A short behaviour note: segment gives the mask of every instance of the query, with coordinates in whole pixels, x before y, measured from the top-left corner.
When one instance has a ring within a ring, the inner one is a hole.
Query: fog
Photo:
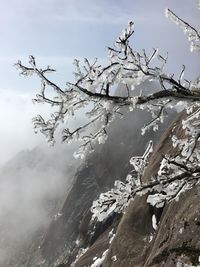
[[[49,110],[43,107],[37,107],[31,102],[32,94],[18,94],[11,91],[0,93],[0,113],[1,131],[0,146],[1,150],[0,155],[0,161],[1,165],[0,172],[0,266],[14,266],[13,260],[22,259],[27,247],[31,245],[31,238],[39,231],[43,232],[61,207],[64,200],[71,185],[74,174],[79,164],[79,160],[74,160],[73,155],[75,149],[75,145],[64,146],[58,143],[55,147],[49,147],[42,136],[34,134],[31,118],[38,113],[47,113]]]
[[[34,114],[36,114],[41,111],[42,111],[42,107],[36,107],[32,102],[33,95],[27,93],[25,94],[19,93],[11,90],[9,91],[0,91],[0,115],[1,131],[0,146],[1,150],[0,157],[0,163],[1,165],[5,163],[19,151],[26,148],[29,149],[42,142],[41,136],[37,136],[34,134],[31,120]]]
[[[142,0],[128,1],[105,1],[87,0],[87,5],[80,0],[72,1],[42,1],[9,0],[5,2],[0,0],[1,24],[0,32],[3,40],[0,45],[0,123],[1,127],[0,140],[0,267],[15,266],[14,260],[23,260],[23,256],[31,244],[32,234],[40,239],[62,204],[73,181],[74,174],[80,162],[76,160],[72,156],[77,144],[68,146],[57,143],[55,147],[51,148],[45,143],[43,136],[34,134],[31,119],[38,113],[49,113],[50,109],[41,105],[33,105],[32,100],[40,83],[34,79],[30,80],[22,79],[18,74],[13,65],[17,59],[23,59],[33,53],[42,65],[50,64],[58,70],[56,78],[59,84],[63,85],[72,78],[73,67],[69,64],[73,58],[86,56],[90,58],[99,57],[105,62],[105,46],[111,44],[128,20],[133,19],[137,25],[133,43],[135,48],[139,50],[146,47],[149,52],[154,47],[163,47],[163,52],[169,51],[169,62],[168,69],[177,74],[183,62],[186,66],[186,76],[190,79],[195,79],[199,73],[199,61],[194,53],[190,55],[188,42],[180,29],[164,18],[164,9],[167,5],[195,25],[199,24],[199,12],[195,7],[197,1],[171,1],[148,1]]]
[[[59,146],[55,149],[49,150],[45,147],[39,146],[33,149],[20,152],[11,160],[6,163],[0,172],[0,266],[14,266],[15,260],[19,265],[30,246],[39,242],[33,239],[37,237],[41,240],[41,236],[45,231],[52,220],[61,207],[64,200],[71,185],[73,177],[79,163],[72,158],[73,147],[67,150]]]

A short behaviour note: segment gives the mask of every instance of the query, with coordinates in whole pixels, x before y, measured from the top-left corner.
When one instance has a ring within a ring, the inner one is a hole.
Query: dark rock
[[[145,200],[145,197],[139,198],[138,197],[130,203],[118,227],[116,235],[110,247],[106,258],[103,264],[103,267],[121,267],[125,266],[144,267],[162,267],[160,266],[169,267],[175,266],[179,259],[188,264],[196,266],[198,263],[200,252],[200,232],[198,224],[200,217],[200,205],[199,201],[200,187],[196,185],[196,187],[182,194],[178,202],[174,201],[165,206],[162,212],[158,228],[154,235],[153,239],[150,243],[148,242],[149,236],[153,231],[151,224],[151,215],[149,212],[149,207]],[[183,135],[179,121],[185,114],[181,114],[173,125],[169,129],[162,138],[151,158],[149,166],[146,170],[145,174],[143,178],[147,182],[151,175],[157,172],[162,155],[173,150],[170,141],[170,135],[175,124],[176,126],[175,131],[178,136]],[[116,255],[118,261],[112,262],[112,256]]]

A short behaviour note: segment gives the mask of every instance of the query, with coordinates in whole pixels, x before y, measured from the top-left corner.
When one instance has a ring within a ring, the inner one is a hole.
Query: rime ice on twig
[[[34,100],[37,103],[45,103],[58,108],[47,121],[40,115],[33,119],[35,130],[42,132],[50,143],[55,143],[55,131],[63,121],[67,126],[69,119],[74,117],[78,112],[86,111],[85,123],[74,128],[65,127],[61,137],[63,142],[69,142],[75,139],[82,141],[79,151],[75,153],[75,157],[84,157],[86,153],[92,151],[95,142],[104,143],[107,137],[107,128],[116,115],[121,115],[121,107],[127,107],[131,112],[136,108],[144,109],[152,115],[152,119],[142,128],[142,133],[151,128],[157,131],[159,123],[167,116],[167,109],[180,105],[187,110],[188,116],[182,122],[186,137],[182,140],[173,135],[172,139],[173,145],[180,150],[180,155],[175,157],[165,154],[157,175],[149,184],[142,184],[141,177],[147,163],[146,153],[141,157],[133,157],[130,161],[134,168],[134,172],[128,175],[125,182],[116,181],[113,189],[101,195],[99,200],[93,203],[92,211],[100,221],[113,212],[120,212],[124,210],[130,198],[150,192],[155,192],[149,195],[147,201],[153,205],[162,206],[168,201],[178,198],[179,194],[197,183],[199,178],[199,168],[200,154],[197,144],[200,137],[200,104],[199,81],[190,81],[184,78],[185,67],[183,64],[177,79],[171,74],[166,73],[165,68],[169,55],[160,55],[158,49],[154,49],[148,56],[145,50],[135,52],[128,41],[134,32],[134,24],[131,20],[117,39],[113,48],[108,47],[108,55],[109,61],[106,66],[102,66],[96,59],[92,62],[85,58],[83,65],[79,60],[74,59],[75,73],[75,83],[67,83],[67,89],[62,89],[46,76],[56,70],[48,66],[44,69],[38,68],[35,58],[30,55],[29,66],[24,65],[19,60],[16,66],[25,77],[35,74],[41,79],[41,90]],[[200,36],[198,31],[167,8],[166,14],[169,18],[180,26],[188,36],[192,49],[199,51]],[[140,94],[133,97],[131,91],[139,84],[147,80],[160,82],[160,91],[144,95]],[[114,89],[123,83],[125,90],[123,96],[116,95]],[[48,96],[48,88],[53,89],[54,95]]]
[[[130,199],[132,199],[137,195],[141,196],[148,193],[147,202],[153,206],[160,208],[170,201],[179,199],[180,194],[200,183],[200,169],[199,165],[200,159],[199,143],[200,135],[200,128],[199,130],[200,122],[200,108],[187,116],[182,123],[186,138],[178,139],[174,134],[172,137],[172,145],[178,149],[179,153],[175,156],[167,155],[163,156],[157,175],[154,176],[150,182],[146,183],[142,182],[142,176],[147,165],[150,153],[152,153],[152,142],[149,143],[143,156],[139,157],[131,157],[130,162],[134,168],[132,172],[126,178],[125,182],[115,181],[114,188],[107,192],[101,194],[98,200],[94,201],[91,210],[93,214],[93,218],[97,218],[100,222],[109,217],[113,212],[118,213],[123,212],[127,206]]]
[[[134,168],[133,172],[128,175],[125,182],[116,181],[113,189],[101,195],[99,199],[93,204],[92,211],[100,221],[113,212],[122,212],[127,205],[128,201],[136,195],[142,195],[149,192],[147,202],[160,208],[167,202],[178,198],[181,193],[199,183],[200,170],[199,166],[200,156],[199,146],[200,132],[200,81],[189,81],[184,75],[186,67],[183,65],[177,78],[172,74],[168,74],[165,69],[169,55],[160,55],[158,49],[154,49],[149,55],[145,50],[135,52],[129,41],[134,32],[134,24],[131,20],[128,25],[118,37],[113,48],[108,47],[108,64],[104,66],[98,63],[97,59],[91,62],[86,58],[82,64],[78,59],[74,59],[75,73],[75,83],[67,83],[67,88],[63,89],[49,79],[48,75],[56,70],[48,66],[44,69],[39,68],[34,57],[30,56],[28,66],[23,65],[20,60],[16,65],[21,75],[26,76],[37,75],[41,81],[41,88],[34,101],[38,103],[45,103],[58,109],[51,114],[50,118],[46,120],[40,115],[33,119],[35,131],[41,131],[50,143],[54,143],[56,130],[60,124],[64,123],[64,128],[61,132],[61,138],[63,142],[70,142],[75,139],[82,141],[79,151],[74,156],[83,158],[88,152],[92,151],[95,142],[104,143],[107,137],[107,128],[112,120],[118,115],[122,116],[121,108],[126,106],[130,112],[137,108],[143,109],[150,113],[152,118],[142,129],[142,133],[151,128],[157,131],[159,123],[167,116],[167,109],[179,105],[187,111],[188,115],[182,122],[182,127],[185,132],[185,137],[181,139],[174,135],[172,139],[173,146],[179,148],[179,156],[164,155],[157,175],[147,184],[142,183],[141,176],[146,166],[150,150],[141,157],[132,157],[131,162]],[[191,45],[191,50],[200,51],[200,32],[167,8],[166,14],[170,19],[180,26],[187,35]],[[132,91],[136,86],[145,81],[157,81],[160,85],[160,90],[146,95],[140,94],[133,96]],[[84,111],[85,117],[84,123],[74,128],[69,127],[68,121],[79,113]],[[115,88],[123,84],[124,91],[123,95],[116,95]],[[48,88],[55,94],[49,94]]]
[[[191,44],[190,46],[191,52],[194,50],[195,50],[198,52],[200,52],[200,31],[198,30],[197,30],[188,23],[183,20],[174,13],[169,9],[166,9],[165,13],[168,18],[170,19],[179,26],[188,37],[188,39]]]
[[[143,155],[144,156],[132,157],[130,162],[134,169],[126,178],[125,182],[119,181],[120,180],[115,181],[114,186],[111,190],[107,192],[100,195],[98,200],[94,201],[91,210],[93,214],[93,219],[96,218],[100,221],[102,221],[109,216],[114,212],[119,213],[123,212],[127,206],[129,201],[132,197],[134,189],[141,186],[141,178],[147,165],[149,157],[153,150],[152,149],[153,145],[152,141],[150,141]]]
[[[49,74],[56,71],[49,66],[43,69],[39,68],[36,59],[30,55],[28,67],[20,61],[15,65],[20,71],[21,75],[26,76],[37,75],[41,81],[41,90],[34,100],[35,103],[45,103],[52,106],[57,110],[51,114],[50,118],[46,120],[40,115],[33,119],[35,131],[43,133],[49,142],[53,144],[55,141],[55,133],[59,125],[63,125],[64,131],[59,130],[62,142],[70,142],[75,139],[82,142],[80,149],[74,156],[83,158],[88,152],[93,150],[95,142],[103,143],[106,139],[107,129],[110,123],[116,116],[121,115],[120,111],[122,107],[127,106],[131,112],[137,107],[146,110],[151,113],[152,119],[142,128],[142,133],[151,128],[157,131],[159,123],[167,116],[166,110],[173,107],[183,100],[185,106],[189,101],[189,105],[200,100],[200,95],[194,93],[198,86],[184,78],[185,65],[181,67],[179,77],[176,79],[173,74],[167,74],[164,69],[167,63],[168,55],[160,55],[158,49],[153,49],[152,53],[148,54],[144,49],[141,51],[135,51],[131,46],[129,41],[134,32],[134,24],[131,20],[126,27],[118,37],[113,48],[108,47],[108,64],[104,66],[98,63],[97,59],[91,62],[86,58],[83,63],[77,59],[74,60],[75,72],[74,71],[75,82],[66,84],[67,88],[63,89],[49,79]],[[160,86],[160,91],[144,95],[139,94],[133,97],[132,92],[136,86],[146,80],[159,82]],[[198,31],[189,26],[172,12],[168,10],[167,13],[169,17],[178,22],[181,27],[185,27],[190,37],[193,46],[197,48]],[[85,115],[85,119],[83,124],[73,128],[68,126],[70,120],[78,113],[83,113],[84,110]],[[115,94],[115,88],[120,85],[124,84],[124,91],[123,96]]]

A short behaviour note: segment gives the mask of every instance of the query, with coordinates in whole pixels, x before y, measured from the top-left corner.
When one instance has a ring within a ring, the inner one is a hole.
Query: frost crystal
[[[81,148],[75,155],[75,157],[84,158],[89,151],[93,151],[93,148],[96,142],[103,143],[106,141],[107,129],[111,121],[117,116],[122,115],[121,111],[122,107],[127,107],[131,112],[136,108],[143,109],[150,113],[152,118],[142,129],[142,135],[151,128],[156,131],[167,115],[167,109],[178,106],[178,104],[183,103],[184,107],[191,111],[191,106],[195,106],[198,101],[194,101],[193,97],[198,95],[199,83],[191,82],[184,78],[185,66],[182,66],[180,73],[179,78],[175,79],[173,74],[167,74],[165,68],[168,58],[168,54],[164,55],[159,54],[159,50],[155,47],[151,53],[147,53],[144,49],[140,51],[134,51],[130,44],[130,39],[134,32],[134,23],[131,21],[118,37],[113,47],[108,47],[108,63],[104,66],[100,64],[96,58],[93,60],[83,59],[85,60],[74,59],[74,65],[75,69],[74,74],[75,79],[74,83],[67,82],[66,87],[63,89],[49,79],[48,73],[56,72],[49,66],[42,69],[38,65],[36,59],[32,56],[29,57],[29,65],[25,66],[20,60],[15,64],[16,68],[20,70],[20,75],[29,76],[35,73],[41,82],[41,88],[34,100],[35,103],[44,103],[53,107],[53,112],[48,119],[38,115],[33,120],[35,132],[41,132],[50,144],[54,144],[56,131],[61,134],[61,140],[68,143],[74,140],[81,142]],[[166,15],[181,27],[188,36],[191,45],[191,49],[199,50],[199,31],[195,29],[177,16],[167,8]],[[146,95],[136,92],[135,87],[145,81],[157,81],[160,85],[160,91]],[[77,128],[69,127],[70,123],[78,114],[84,114],[83,123],[82,125],[78,123]],[[121,87],[123,83],[123,90],[122,95],[116,95],[116,88]],[[134,96],[131,90],[135,90]]]
[[[93,263],[90,267],[101,267],[104,260],[108,252],[108,250],[107,250],[105,251],[104,251],[101,258],[94,258],[95,261]]]
[[[117,256],[115,255],[111,257],[111,260],[115,262],[116,260],[117,262]]]
[[[170,10],[168,9],[166,9],[165,13],[166,17],[170,19],[182,29],[185,35],[186,34],[188,37],[188,39],[191,44],[190,48],[192,53],[195,49],[198,52],[200,52],[200,36],[199,31],[197,31],[194,27],[190,26],[190,25],[180,18]]]
[[[184,263],[182,260],[178,260],[177,264],[176,262],[176,267],[200,267],[200,265],[199,264],[194,266],[194,265]]]
[[[109,244],[111,244],[115,236],[114,229],[114,227],[109,233]]]
[[[127,175],[125,182],[117,180],[115,181],[114,186],[111,190],[105,193],[100,194],[99,198],[92,203],[91,211],[93,214],[93,219],[96,218],[100,221],[102,221],[115,212],[116,213],[122,213],[125,209],[129,203],[129,199],[131,199],[133,194],[136,187],[140,187],[141,183],[140,179],[143,174],[146,167],[150,155],[153,149],[153,145],[152,141],[150,141],[142,157],[132,157],[130,161],[133,167],[132,174]]]
[[[130,111],[139,108],[150,113],[151,117],[150,121],[146,123],[142,129],[142,134],[151,129],[156,131],[167,115],[167,109],[187,110],[187,117],[181,122],[184,133],[181,138],[173,133],[172,144],[179,153],[175,155],[164,155],[157,173],[150,182],[144,183],[141,178],[147,165],[149,156],[152,151],[152,143],[150,142],[143,156],[130,158],[130,163],[134,168],[124,181],[115,181],[114,186],[110,191],[101,194],[99,198],[93,204],[91,210],[94,218],[102,221],[115,212],[120,213],[124,211],[130,199],[137,195],[141,196],[148,193],[147,202],[156,207],[163,207],[167,202],[179,199],[180,194],[199,184],[200,174],[199,162],[200,158],[199,142],[200,138],[200,79],[192,81],[185,79],[185,66],[183,65],[177,78],[172,74],[168,74],[165,67],[168,59],[168,54],[164,55],[159,54],[158,48],[154,48],[152,52],[148,54],[145,50],[135,51],[130,45],[130,38],[134,32],[134,24],[131,20],[117,39],[113,47],[108,47],[108,63],[104,66],[98,63],[97,59],[92,60],[84,59],[82,63],[78,58],[74,60],[75,71],[74,75],[75,79],[73,83],[68,82],[64,89],[50,80],[48,74],[56,71],[49,66],[41,70],[33,56],[30,56],[28,66],[19,61],[15,64],[21,75],[28,76],[35,74],[41,81],[41,89],[34,99],[34,103],[44,103],[52,107],[53,112],[46,119],[40,115],[33,118],[34,130],[43,134],[50,145],[54,145],[56,132],[61,133],[62,142],[70,143],[74,140],[81,142],[79,150],[73,155],[77,158],[84,159],[87,154],[93,151],[96,143],[105,143],[107,136],[107,129],[115,117],[124,115],[120,112],[125,106]],[[167,9],[166,16],[178,25],[188,37],[192,50],[200,52],[200,32],[176,15],[171,10]],[[160,86],[156,92],[143,95],[135,90],[136,86],[145,81],[156,81]],[[69,127],[70,123],[78,114],[83,114],[84,118],[74,127]],[[123,94],[117,95],[116,88],[123,84]]]
[[[153,214],[152,217],[152,225],[154,230],[157,230],[158,225],[157,224],[157,220],[155,214]]]

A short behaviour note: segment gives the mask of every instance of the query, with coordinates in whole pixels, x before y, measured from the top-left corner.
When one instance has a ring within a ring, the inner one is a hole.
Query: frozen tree
[[[129,201],[134,195],[139,188],[144,188],[142,183],[141,178],[148,163],[148,159],[150,155],[153,150],[153,145],[152,141],[150,141],[145,152],[142,156],[138,157],[133,157],[130,159],[130,163],[133,167],[133,171],[127,176],[125,182],[120,181],[116,180],[114,184],[114,188],[107,192],[100,195],[98,200],[94,201],[91,210],[93,214],[93,219],[97,218],[99,222],[102,221],[113,213],[113,212],[118,213],[122,213],[127,206]],[[142,190],[143,193],[146,190]]]
[[[131,111],[137,107],[149,111],[152,115],[152,120],[141,130],[144,132],[151,127],[157,129],[159,121],[162,121],[166,115],[166,109],[174,107],[181,101],[186,107],[192,104],[198,106],[198,101],[200,97],[195,90],[198,90],[198,83],[189,81],[184,78],[185,65],[181,68],[179,77],[177,79],[172,75],[165,72],[164,68],[167,62],[167,56],[160,55],[157,49],[154,49],[150,55],[146,54],[145,49],[140,52],[132,50],[129,41],[134,32],[134,26],[133,22],[129,22],[127,27],[117,39],[114,48],[108,48],[109,63],[104,67],[99,64],[97,60],[91,63],[86,59],[82,66],[79,60],[74,60],[75,69],[75,83],[67,83],[67,88],[63,89],[51,81],[47,74],[56,71],[48,65],[46,69],[40,69],[34,57],[30,55],[29,66],[24,66],[20,60],[15,66],[20,70],[21,75],[27,76],[35,74],[41,79],[41,90],[34,100],[36,103],[45,103],[57,107],[56,111],[52,113],[50,119],[45,120],[40,114],[33,119],[35,131],[41,131],[46,137],[49,142],[55,142],[55,132],[58,125],[62,122],[67,125],[70,118],[74,116],[79,112],[85,112],[86,118],[86,123],[74,129],[66,128],[62,131],[61,137],[63,142],[68,142],[74,139],[78,139],[83,142],[81,148],[80,155],[83,155],[85,151],[92,149],[95,141],[100,143],[104,142],[107,136],[106,130],[110,122],[117,115],[121,115],[120,108],[126,106]],[[131,91],[139,84],[146,80],[154,80],[159,82],[161,86],[161,90],[157,92],[145,95],[140,94],[136,96],[132,96]],[[167,11],[168,16],[179,23],[182,27],[186,28],[189,35],[195,36],[195,45],[199,36],[194,34],[191,26],[187,25],[170,11]],[[122,84],[125,91],[123,96],[119,96],[115,94],[115,87]]]
[[[107,137],[107,129],[111,121],[117,116],[122,116],[121,109],[125,107],[132,113],[137,108],[145,110],[151,114],[152,118],[142,129],[142,134],[151,128],[157,131],[159,123],[167,116],[167,109],[181,105],[187,112],[187,116],[182,123],[182,127],[186,138],[180,139],[176,136],[172,137],[173,146],[178,148],[180,152],[177,156],[168,155],[164,156],[157,176],[152,178],[152,181],[147,184],[142,183],[141,176],[147,163],[149,151],[142,157],[131,158],[134,175],[130,174],[124,183],[116,180],[114,189],[100,196],[100,198],[92,208],[100,221],[103,217],[98,214],[109,214],[113,211],[120,212],[126,207],[128,200],[135,195],[150,192],[147,201],[153,205],[160,207],[167,201],[177,198],[181,192],[192,187],[199,182],[199,162],[200,158],[198,141],[200,136],[200,80],[190,81],[184,77],[185,66],[181,66],[178,78],[173,74],[168,74],[165,69],[169,55],[161,55],[158,49],[154,49],[149,55],[145,50],[135,51],[130,44],[130,39],[134,33],[134,24],[131,20],[116,41],[114,47],[108,47],[108,65],[102,66],[96,59],[92,62],[86,59],[81,63],[78,59],[74,59],[75,71],[75,83],[68,82],[67,87],[63,89],[49,79],[49,73],[56,71],[48,65],[44,70],[40,68],[34,57],[30,56],[29,65],[24,65],[20,60],[16,65],[22,75],[26,76],[37,75],[41,81],[41,89],[33,102],[52,105],[54,111],[46,121],[40,114],[33,119],[35,131],[39,131],[45,135],[48,141],[53,144],[55,140],[55,134],[59,125],[63,125],[61,136],[62,142],[69,142],[76,139],[81,141],[80,149],[74,156],[83,158],[89,152],[93,150],[95,142],[104,143]],[[168,9],[166,9],[166,16],[180,27],[188,37],[191,47],[191,52],[200,53],[200,32]],[[147,80],[157,82],[161,85],[158,91],[147,94],[133,92],[136,86]],[[69,127],[69,120],[81,112],[85,114],[84,123],[74,128]],[[116,86],[122,86],[124,91],[123,95],[116,95]]]

